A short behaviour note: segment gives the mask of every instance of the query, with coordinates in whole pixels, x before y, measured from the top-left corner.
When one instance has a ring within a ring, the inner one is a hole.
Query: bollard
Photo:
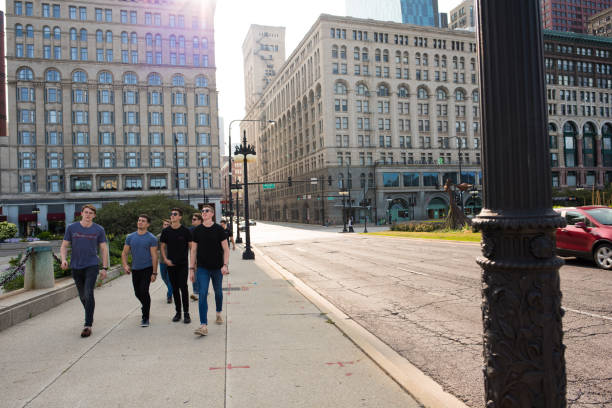
[[[25,265],[24,284],[24,288],[27,290],[35,289],[54,288],[54,276],[53,257],[50,243],[47,241],[31,242],[32,252]]]

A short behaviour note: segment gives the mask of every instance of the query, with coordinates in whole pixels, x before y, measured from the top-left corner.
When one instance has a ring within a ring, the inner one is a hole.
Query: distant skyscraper
[[[400,5],[400,0],[380,0],[376,1],[368,0],[346,0],[345,4],[346,8],[346,15],[352,17],[382,21],[391,21],[401,23],[402,21],[402,9]]]
[[[612,7],[612,0],[586,1],[581,2],[573,0],[540,0],[541,4],[543,28],[558,31],[565,31],[579,33],[588,33],[587,25],[589,17],[605,9]]]
[[[438,7],[438,0],[400,0],[402,17],[402,22],[405,23],[426,26],[437,27],[439,26]]]

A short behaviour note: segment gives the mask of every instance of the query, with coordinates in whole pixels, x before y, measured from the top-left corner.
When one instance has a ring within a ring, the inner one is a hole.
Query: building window
[[[36,154],[33,152],[20,152],[19,157],[19,161],[18,165],[20,169],[35,169],[36,167]]]
[[[125,116],[124,120],[125,124],[131,125],[135,125],[139,124],[139,112],[133,112],[129,111],[131,112],[124,112],[124,116]]]
[[[200,152],[198,156],[198,166],[201,167],[211,167],[210,152]]]
[[[164,153],[162,152],[151,152],[150,165],[150,167],[155,168],[161,168],[165,166],[165,160]]]
[[[125,165],[128,168],[136,168],[140,167],[140,156],[139,152],[126,152]]]
[[[85,152],[75,152],[73,158],[73,166],[76,168],[90,168],[90,164],[89,153]]]
[[[150,189],[166,189],[167,187],[167,180],[165,176],[151,176],[150,183]]]
[[[210,134],[208,133],[199,133],[198,136],[198,144],[201,145],[210,145]]]
[[[125,178],[125,189],[128,190],[142,190],[143,187],[142,182],[142,177],[133,176],[129,176]]]
[[[152,145],[163,145],[163,133],[157,132],[151,132],[149,135],[149,144]]]
[[[64,191],[63,180],[63,176],[59,175],[49,175],[47,178],[47,191],[50,192],[62,192]]]
[[[114,152],[101,152],[100,155],[100,167],[105,168],[114,168],[116,167],[115,162],[115,156]]]
[[[19,192],[26,193],[30,193],[35,192],[37,191],[36,184],[36,176],[34,175],[23,175],[19,177],[20,181],[19,186]]]
[[[91,177],[73,177],[72,180],[72,185],[71,189],[74,191],[91,191],[92,189],[92,182]]]
[[[139,145],[139,133],[133,132],[126,132],[124,136],[124,143],[127,145]]]

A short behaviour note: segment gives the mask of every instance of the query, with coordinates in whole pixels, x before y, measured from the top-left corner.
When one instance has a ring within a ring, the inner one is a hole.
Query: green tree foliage
[[[16,225],[12,223],[6,222],[8,221],[2,221],[4,222],[0,222],[0,241],[6,239],[14,238],[17,234],[18,230]]]
[[[94,221],[104,227],[107,234],[118,235],[124,235],[135,231],[138,215],[143,213],[151,216],[151,225],[149,229],[153,234],[157,234],[161,231],[162,219],[170,219],[170,210],[173,208],[180,208],[183,212],[183,223],[188,226],[190,222],[190,215],[198,210],[192,207],[187,203],[173,199],[163,195],[148,196],[122,205],[115,202],[106,204],[98,211]]]

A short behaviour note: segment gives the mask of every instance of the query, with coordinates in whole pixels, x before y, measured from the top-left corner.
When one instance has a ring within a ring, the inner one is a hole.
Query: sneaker
[[[194,330],[194,334],[202,336],[206,336],[208,334],[208,330],[206,326],[202,326]]]
[[[84,327],[80,335],[82,336],[80,337],[86,338],[84,337],[89,337],[91,334],[92,333],[91,328],[87,327]]]
[[[167,302],[168,304],[172,303],[172,297],[170,296],[171,297],[167,297]]]
[[[178,311],[172,319],[173,322],[177,322],[180,321],[181,317],[180,311],[179,313]]]
[[[197,301],[198,299],[198,295],[196,294],[191,294],[190,297],[193,301]]]
[[[149,327],[150,323],[149,325],[149,319],[142,318],[140,326],[143,327]]]
[[[215,323],[220,325],[223,324],[223,319],[221,315],[217,315],[216,318]]]
[[[184,323],[187,324],[191,323],[191,319],[189,313],[185,313],[184,318]]]

